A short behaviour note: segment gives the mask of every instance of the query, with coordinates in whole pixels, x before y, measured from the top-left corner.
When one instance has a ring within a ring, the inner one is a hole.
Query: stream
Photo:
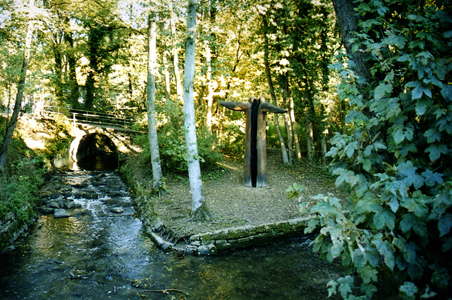
[[[337,268],[325,262],[313,254],[307,245],[309,241],[298,239],[276,242],[268,246],[241,250],[218,256],[199,257],[178,255],[174,253],[166,253],[155,247],[151,240],[143,234],[141,221],[134,215],[133,200],[125,185],[115,172],[98,172],[79,171],[60,174],[58,179],[66,185],[65,194],[57,197],[56,201],[66,198],[74,204],[70,217],[56,218],[52,214],[40,216],[30,235],[22,239],[15,250],[0,256],[0,299],[247,299],[326,299],[326,283],[331,279],[338,277]]]

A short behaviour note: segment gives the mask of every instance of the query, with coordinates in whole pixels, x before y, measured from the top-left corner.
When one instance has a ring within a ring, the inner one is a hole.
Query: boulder
[[[47,215],[49,214],[53,214],[54,210],[54,208],[46,207],[40,207],[39,209],[40,213]]]
[[[48,207],[51,208],[57,209],[62,207],[61,206],[59,202],[60,201],[52,200],[48,202]]]
[[[55,209],[54,214],[54,218],[65,218],[70,216],[70,213],[68,212],[64,209]]]
[[[110,209],[111,212],[119,214],[124,212],[124,209],[121,207],[114,207]]]

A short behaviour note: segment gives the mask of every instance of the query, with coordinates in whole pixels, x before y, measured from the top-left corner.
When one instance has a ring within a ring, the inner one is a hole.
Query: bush
[[[43,163],[40,159],[24,157],[9,164],[8,175],[4,174],[0,176],[0,217],[1,223],[6,224],[6,222],[13,222],[6,232],[2,232],[0,236],[0,251],[4,250],[17,237],[17,233],[21,231],[23,227],[32,223],[36,216],[36,207],[39,200],[37,193],[44,180],[43,175],[45,171],[42,167]]]
[[[171,172],[182,173],[187,171],[185,138],[184,135],[184,126],[183,115],[177,105],[169,101],[165,108],[165,113],[164,117],[166,121],[158,128],[158,135],[161,164],[164,172]],[[203,128],[197,128],[198,153],[200,162],[202,167],[207,169],[213,167],[218,161],[222,159],[222,155],[218,152],[214,150],[215,141],[215,137]],[[149,143],[147,135],[140,135],[135,138],[134,142],[140,145],[143,149],[140,159],[146,165],[151,166],[150,159]]]
[[[360,27],[353,47],[366,55],[372,78],[365,85],[346,64],[336,66],[343,80],[339,87],[339,94],[343,101],[348,101],[352,108],[346,118],[349,133],[335,135],[328,154],[334,161],[333,174],[337,176],[336,185],[349,187],[351,197],[342,200],[328,195],[320,195],[315,198],[314,205],[302,210],[312,216],[307,232],[320,229],[313,248],[325,255],[330,261],[338,258],[353,270],[353,274],[331,281],[328,285],[330,294],[339,293],[344,299],[360,299],[371,298],[377,291],[381,292],[389,288],[382,283],[390,281],[397,289],[388,292],[412,299],[437,297],[444,299],[451,294],[451,290],[452,211],[451,151],[450,146],[452,127],[451,87],[447,82],[447,74],[451,72],[450,51],[450,18],[436,2],[390,1],[370,1],[359,0],[354,2],[361,17]]]
[[[6,176],[0,176],[0,219],[4,219],[7,213],[11,212],[21,221],[25,222],[35,215],[34,214],[33,209],[38,199],[36,192],[43,182],[43,178],[44,170],[39,166],[43,163],[38,159],[28,159],[28,158],[14,164],[11,173],[14,175]]]
[[[37,192],[44,180],[43,176],[45,172],[43,160],[32,151],[26,147],[25,143],[20,138],[14,137],[10,145],[8,155],[8,163],[5,172],[0,174],[0,225],[6,225],[7,221],[12,223],[6,230],[0,233],[0,252],[8,246],[21,230],[25,226],[30,224],[34,219],[36,215],[36,206],[39,199]],[[5,124],[4,120],[0,117],[0,132],[4,131]]]

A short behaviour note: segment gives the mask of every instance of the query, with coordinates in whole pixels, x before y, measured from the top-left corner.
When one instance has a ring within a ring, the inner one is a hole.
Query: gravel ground
[[[190,217],[191,200],[187,178],[170,178],[167,183],[167,193],[155,200],[155,210],[167,228],[174,232],[177,239],[190,235],[234,226],[249,225],[257,225],[270,222],[285,220],[300,216],[298,208],[298,199],[288,199],[286,189],[296,182],[305,187],[302,199],[306,199],[310,196],[320,193],[338,193],[334,185],[334,179],[326,173],[325,169],[305,161],[298,162],[295,166],[287,167],[283,165],[277,151],[269,151],[267,171],[268,177],[268,186],[264,188],[255,188],[245,187],[241,182],[243,170],[243,161],[238,161],[226,158],[223,162],[219,163],[219,170],[203,173],[203,190],[206,204],[211,216],[208,220],[201,222],[194,222]]]

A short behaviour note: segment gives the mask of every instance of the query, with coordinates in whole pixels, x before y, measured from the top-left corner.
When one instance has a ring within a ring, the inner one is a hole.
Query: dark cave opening
[[[114,170],[118,168],[118,152],[117,148],[111,139],[107,135],[96,133],[88,134],[82,137],[76,151],[76,159],[78,167],[84,170]]]

